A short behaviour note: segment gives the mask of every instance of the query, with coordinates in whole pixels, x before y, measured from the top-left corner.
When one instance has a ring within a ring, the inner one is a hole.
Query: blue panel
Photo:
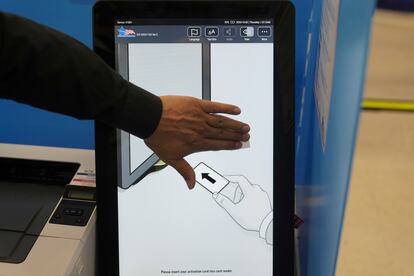
[[[340,8],[334,78],[326,149],[323,153],[319,124],[315,108],[315,98],[313,92],[314,76],[313,72],[316,59],[317,45],[312,44],[309,61],[311,68],[309,72],[309,77],[305,84],[307,91],[304,100],[304,104],[297,102],[297,108],[303,108],[303,120],[298,119],[298,124],[303,124],[298,133],[301,137],[301,142],[297,144],[297,175],[296,191],[297,213],[305,218],[305,223],[299,232],[300,240],[301,273],[305,276],[330,276],[334,275],[349,181],[359,116],[360,103],[362,95],[370,33],[372,16],[375,6],[375,0],[342,0]],[[315,26],[312,27],[312,35],[317,37],[322,0],[314,0],[314,6]]]
[[[94,134],[92,121],[81,121],[57,114],[44,111],[31,107],[5,100],[0,100],[0,143],[13,143],[63,147],[93,149],[94,147]],[[2,0],[0,3],[0,10],[13,13],[26,17],[64,32],[78,39],[91,48],[92,40],[92,26],[91,21],[92,5],[94,1],[90,0],[40,0],[36,1],[30,0]]]
[[[311,115],[313,111],[313,104],[312,99],[314,75],[316,64],[317,51],[319,32],[320,8],[322,4],[322,0],[312,0],[308,1],[292,0],[295,5],[296,13],[296,76],[295,91],[296,107],[295,111],[296,125],[296,161],[295,173],[296,183],[303,183],[309,172],[308,164],[309,150],[311,148],[310,131],[312,127],[311,119]]]

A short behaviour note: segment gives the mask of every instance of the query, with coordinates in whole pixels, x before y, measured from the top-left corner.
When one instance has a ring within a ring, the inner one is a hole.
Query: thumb
[[[219,205],[224,209],[232,216],[236,211],[236,205],[227,197],[219,193],[214,193],[213,196],[213,198],[217,203]]]
[[[195,184],[195,173],[193,169],[186,160],[182,159],[177,159],[179,160],[170,160],[166,161],[166,163],[173,167],[178,173],[180,173],[186,182],[188,187],[190,190],[194,188]]]

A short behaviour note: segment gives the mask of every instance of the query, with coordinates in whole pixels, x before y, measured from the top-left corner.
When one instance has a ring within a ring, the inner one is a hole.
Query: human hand
[[[246,230],[251,231],[259,231],[263,220],[272,212],[272,208],[269,196],[260,186],[251,184],[247,178],[241,175],[237,175],[233,176],[225,176],[232,183],[237,183],[244,196],[240,196],[237,188],[234,192],[234,199],[232,200],[221,192],[213,194],[214,199],[233,219],[237,223]]]
[[[203,100],[191,97],[175,96],[162,96],[161,99],[163,106],[162,116],[158,125],[155,131],[151,136],[144,140],[147,146],[152,149],[157,156],[165,162],[170,165],[181,174],[187,183],[187,185],[191,190],[195,185],[195,174],[193,168],[183,158],[192,153],[203,151],[220,150],[233,150],[241,148],[241,141],[248,141],[250,137],[248,133],[251,129],[247,124],[216,114],[221,113],[233,115],[237,115],[241,112],[239,108],[235,106]]]
[[[221,195],[225,196],[229,199],[234,203],[236,204],[240,202],[243,198],[243,193],[238,183],[230,181],[220,192]],[[225,175],[223,176],[227,179],[231,179],[233,177],[230,175]]]

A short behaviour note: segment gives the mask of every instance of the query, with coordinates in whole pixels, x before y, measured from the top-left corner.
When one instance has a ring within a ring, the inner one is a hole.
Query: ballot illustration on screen
[[[171,44],[173,43],[147,44],[133,44],[128,46],[128,50],[129,56],[127,57],[129,66],[124,75],[125,78],[138,86],[159,96],[170,95],[190,96],[206,100],[210,100],[211,96],[210,77],[210,46],[198,44]],[[159,160],[158,156],[149,148],[146,145],[143,140],[132,135],[128,135],[130,152],[129,157],[130,174],[134,176],[133,180],[128,183],[119,182],[120,187],[126,189],[137,183],[150,173],[154,166]],[[174,77],[179,74],[188,78],[190,83],[186,85],[185,83],[180,84]],[[191,82],[200,81],[202,87],[191,87]],[[178,86],[174,89],[170,88],[172,83]],[[162,59],[162,62],[153,62],[158,59]],[[116,31],[126,31],[120,28]],[[165,66],[167,63],[174,66]]]

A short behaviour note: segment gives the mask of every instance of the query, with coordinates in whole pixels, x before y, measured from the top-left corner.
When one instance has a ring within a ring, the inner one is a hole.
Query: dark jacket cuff
[[[107,113],[110,116],[103,116],[99,119],[110,125],[114,126],[132,134],[143,139],[151,136],[157,127],[161,118],[162,112],[162,102],[159,97],[148,92],[147,91],[136,86],[131,83],[126,83],[126,92],[123,100],[123,104],[119,105],[119,109],[115,111]]]

